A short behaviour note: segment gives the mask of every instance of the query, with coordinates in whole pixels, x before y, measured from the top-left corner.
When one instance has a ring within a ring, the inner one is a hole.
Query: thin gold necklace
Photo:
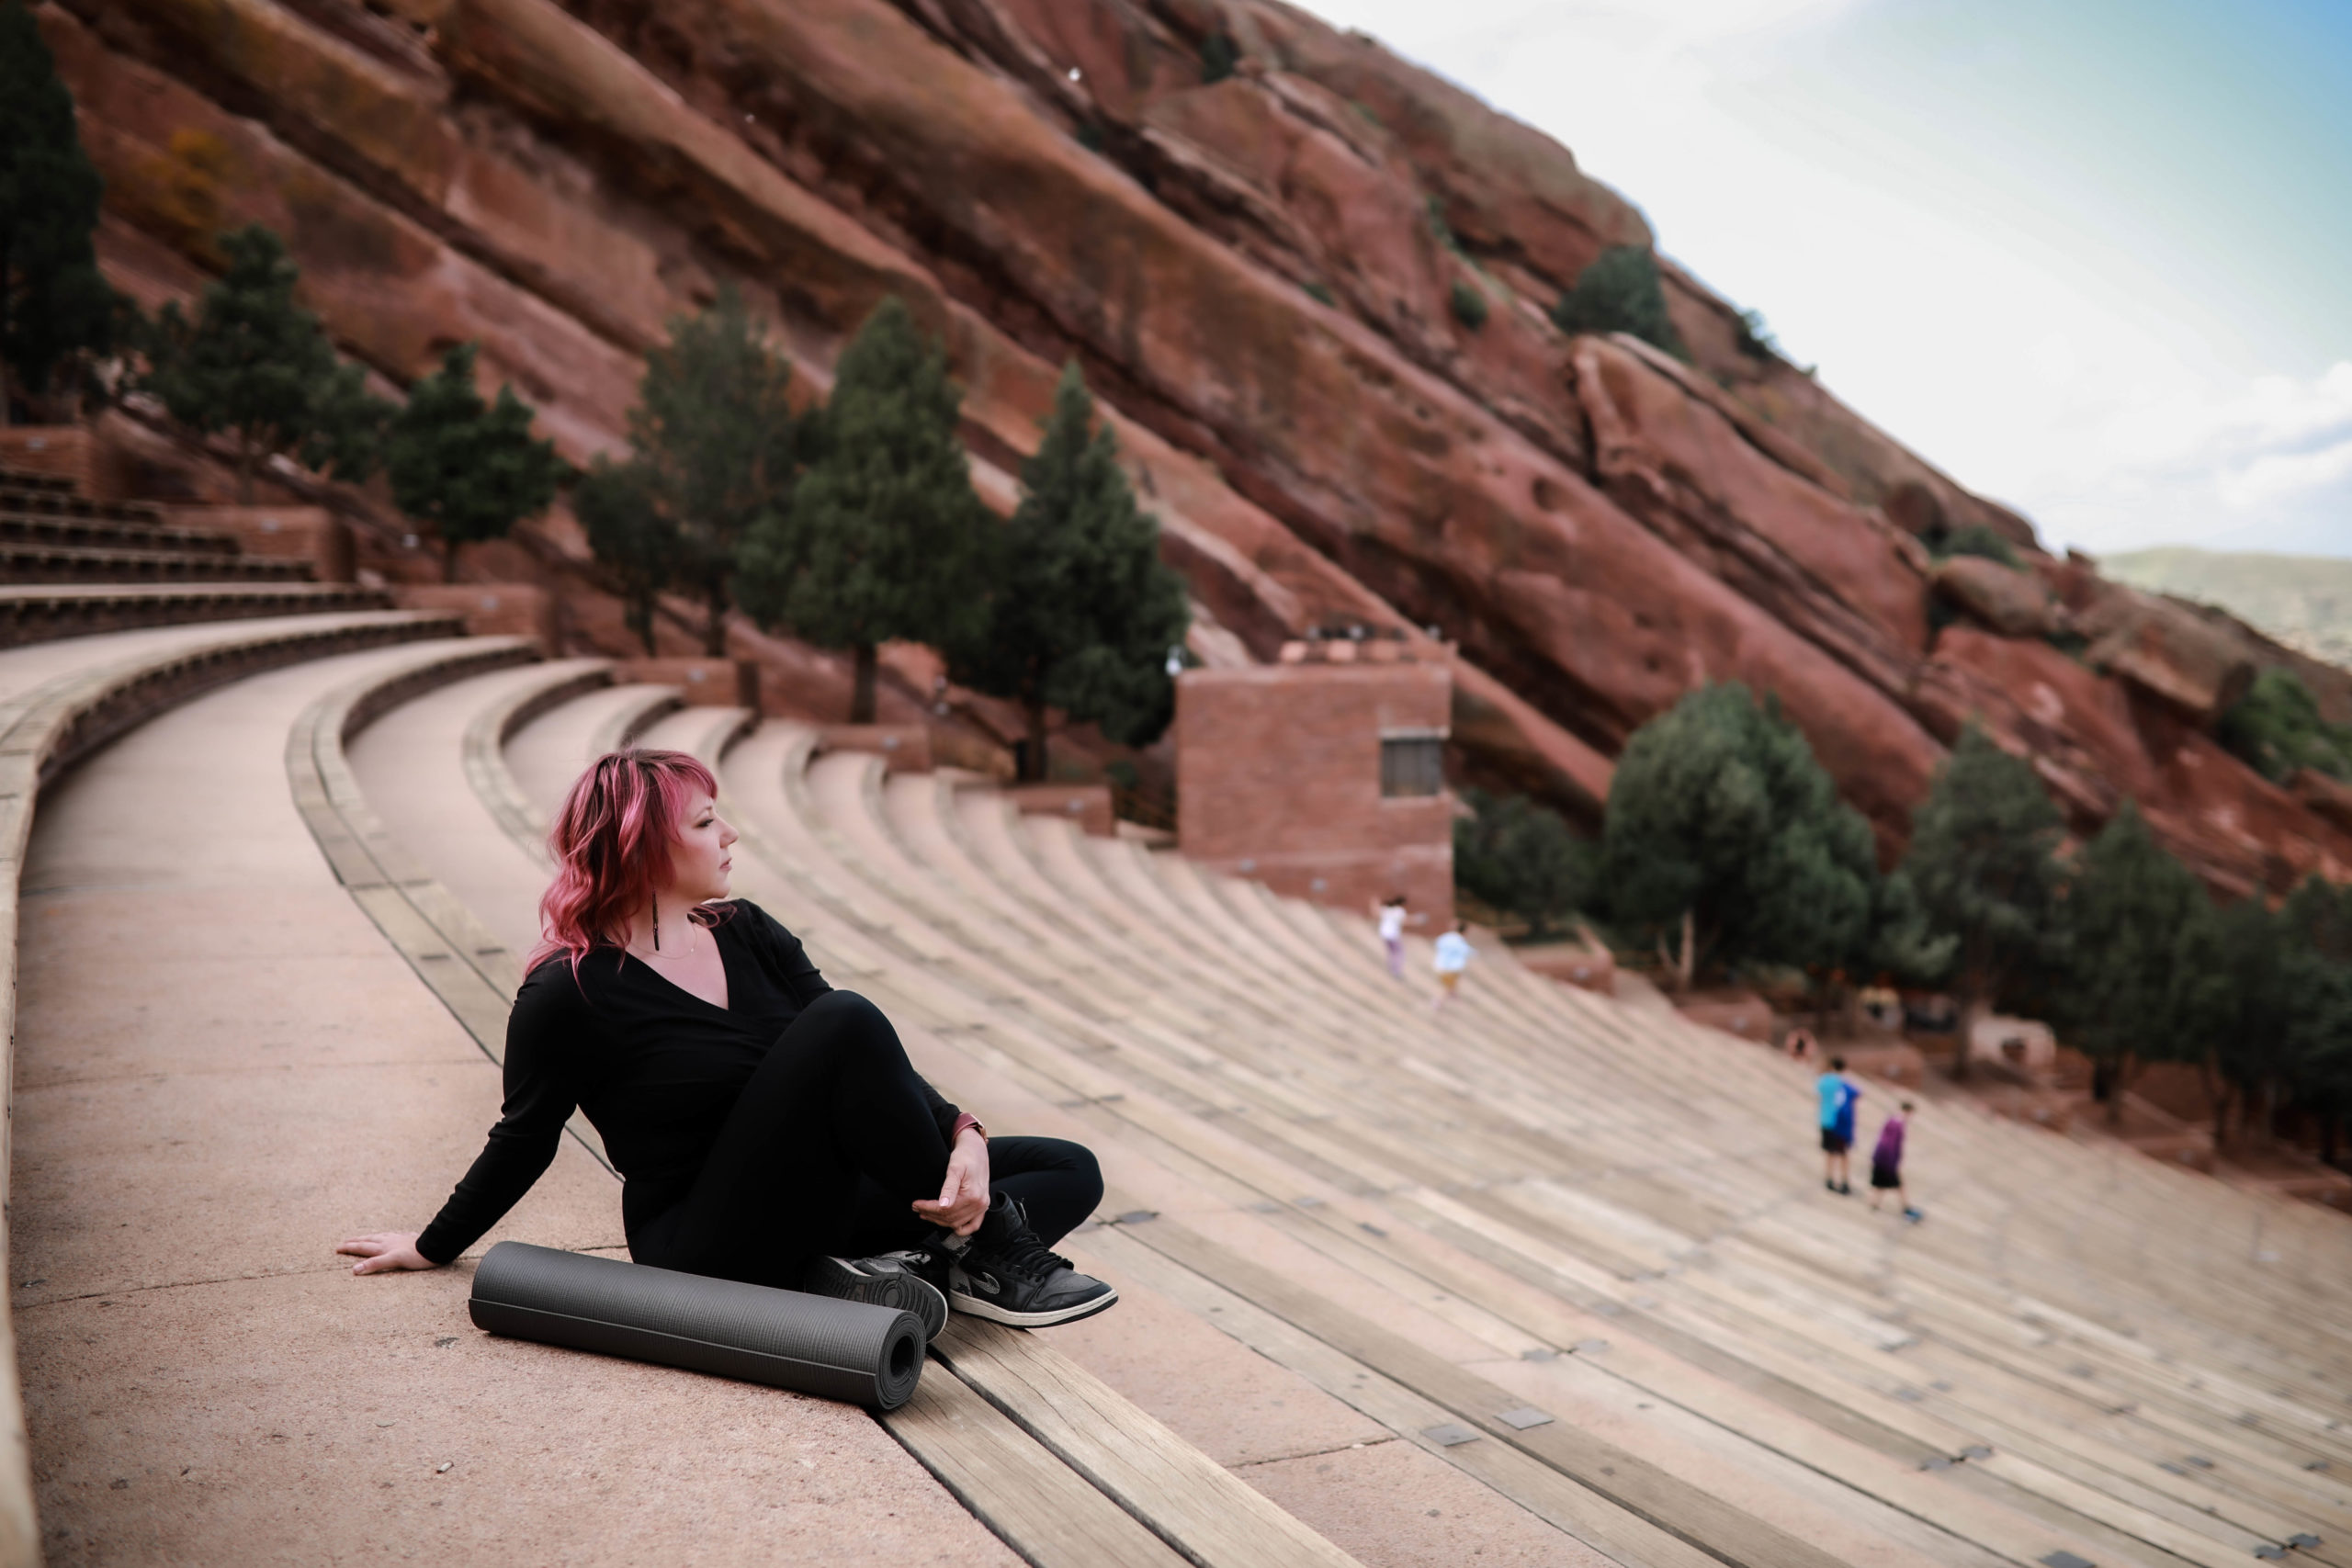
[[[695,932],[700,928],[691,919],[691,911],[687,916],[688,945],[684,952],[676,953],[665,953],[661,951],[658,897],[651,900],[653,931],[653,951],[650,953],[639,952],[632,947],[625,950],[645,961],[678,961],[695,956],[700,949],[695,943]]]

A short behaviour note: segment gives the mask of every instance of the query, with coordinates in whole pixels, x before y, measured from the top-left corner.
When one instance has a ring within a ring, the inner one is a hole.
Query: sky
[[[1567,145],[1583,167],[1642,208],[1665,252],[1736,305],[1761,310],[1785,352],[1863,414],[1962,482],[2024,511],[2050,544],[2099,554],[2162,544],[2352,557],[2352,0],[1308,0],[1318,16],[1364,31]]]

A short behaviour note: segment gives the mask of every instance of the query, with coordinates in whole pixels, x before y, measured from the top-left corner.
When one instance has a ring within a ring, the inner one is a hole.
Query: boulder
[[[2038,578],[1983,557],[1958,554],[1936,562],[1930,579],[1938,595],[1985,627],[2008,637],[2047,637],[2072,630],[2072,616]]]
[[[2078,629],[2091,641],[2086,658],[2094,668],[2113,674],[2174,707],[2200,726],[2209,726],[2246,693],[2257,667],[2244,641],[2176,601],[2109,583],[2077,619]]]

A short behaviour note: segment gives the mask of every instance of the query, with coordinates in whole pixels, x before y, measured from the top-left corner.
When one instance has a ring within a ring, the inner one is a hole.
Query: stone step
[[[0,585],[0,649],[139,628],[228,620],[390,608],[390,595],[380,590],[346,585],[286,581],[252,583]]]
[[[0,581],[14,584],[48,583],[131,583],[294,582],[312,581],[312,569],[308,561],[227,555],[212,551],[89,547],[0,538]]]
[[[0,470],[0,511],[153,524],[164,521],[163,509],[148,503],[95,501],[79,493],[67,479]]]
[[[70,547],[233,556],[240,552],[235,536],[217,531],[142,521],[127,521],[37,513],[11,510],[0,503],[0,542],[40,547]]]
[[[1104,1487],[1091,1506],[1146,1518],[1159,1538],[1180,1540],[1193,1562],[1345,1561],[1244,1492],[1218,1486],[1189,1448],[1069,1367],[1055,1360],[1041,1342],[980,1332],[942,1346],[942,1370],[926,1374],[926,1384],[948,1380],[939,1397],[953,1400],[956,1379],[984,1390],[988,1402]],[[515,818],[506,804],[521,793],[518,784],[496,782],[495,737],[533,692],[575,680],[571,671],[482,675],[393,711],[358,737],[352,749],[354,769],[373,782],[390,817],[368,811],[395,842],[406,829],[426,843],[450,886],[469,887],[493,920],[513,927],[534,899],[545,874],[523,854],[519,838],[502,851],[485,839]],[[1039,1490],[1050,1496],[1054,1483],[998,1439],[985,1452],[970,1450],[967,1417],[943,1430],[939,1414],[922,1402],[888,1420],[900,1436],[1009,1539],[1023,1539],[1042,1562],[1091,1562],[1069,1533],[1091,1516],[1082,1507],[1041,1539],[1034,1535]],[[693,706],[657,718],[639,738],[641,743],[718,757],[753,717],[748,711]],[[583,727],[550,705],[538,720],[577,736]],[[407,890],[426,878],[403,867],[386,874]],[[455,795],[471,786],[471,809]]]

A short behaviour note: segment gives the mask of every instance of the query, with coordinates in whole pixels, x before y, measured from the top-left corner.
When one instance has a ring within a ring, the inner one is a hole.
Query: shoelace
[[[1049,1250],[1026,1225],[1022,1225],[989,1259],[1006,1271],[1032,1280],[1042,1280],[1057,1269],[1070,1269],[1075,1267],[1066,1258]]]

